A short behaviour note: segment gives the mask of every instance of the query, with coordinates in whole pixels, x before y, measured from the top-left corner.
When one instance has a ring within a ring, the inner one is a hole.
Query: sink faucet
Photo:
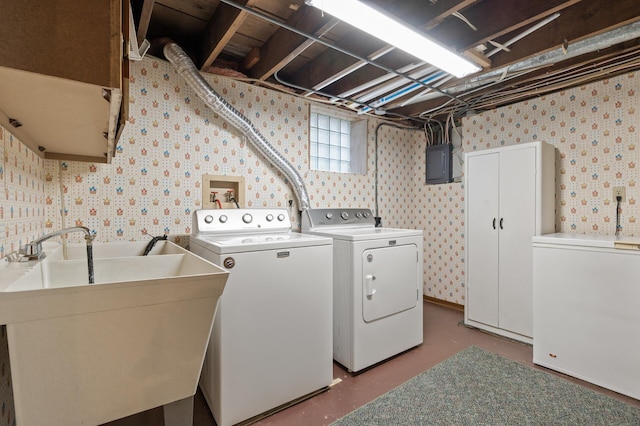
[[[22,248],[20,250],[20,258],[28,260],[43,260],[46,256],[42,249],[42,243],[47,240],[53,237],[62,235],[73,232],[82,232],[85,234],[84,238],[87,245],[87,259],[88,265],[89,285],[94,283],[93,259],[92,244],[94,237],[89,228],[82,226],[76,226],[74,227],[64,228],[45,235],[27,244]]]
[[[58,230],[45,235],[27,244],[20,250],[20,254],[26,257],[30,260],[42,260],[47,255],[42,250],[42,243],[51,238],[73,232],[84,232],[86,241],[88,246],[91,246],[94,238],[89,229],[89,228],[82,226],[78,226],[74,227],[71,227]]]

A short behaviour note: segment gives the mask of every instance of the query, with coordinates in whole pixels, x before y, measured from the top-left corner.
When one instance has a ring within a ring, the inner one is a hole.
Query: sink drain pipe
[[[169,42],[163,46],[163,53],[165,57],[175,68],[178,73],[184,78],[187,83],[206,104],[210,108],[246,136],[253,146],[269,160],[271,164],[285,176],[291,186],[296,197],[299,210],[304,212],[310,208],[310,202],[307,190],[301,177],[297,171],[266,139],[243,114],[231,105],[214,90],[202,76],[195,65],[184,51],[175,43]]]

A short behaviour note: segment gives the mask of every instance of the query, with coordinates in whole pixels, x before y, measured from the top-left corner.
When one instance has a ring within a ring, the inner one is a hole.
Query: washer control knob
[[[357,218],[362,218],[363,214],[361,212],[357,212],[356,215]]]
[[[341,217],[343,220],[347,220],[349,218],[349,214],[347,212],[343,212],[341,213]]]
[[[228,219],[229,218],[225,215],[221,215],[219,218],[219,221],[222,223],[226,223]]]
[[[279,222],[280,221],[281,222],[285,220],[285,215],[283,214],[279,214],[277,218]]]
[[[367,218],[370,216],[369,212],[364,212],[363,215],[366,219]]]
[[[248,224],[252,222],[253,218],[251,214],[247,213],[242,216],[243,223],[244,222]]]
[[[327,212],[325,217],[330,220],[331,218],[332,220],[333,214],[331,212]]]
[[[208,224],[209,224],[213,222],[213,216],[209,215],[207,215],[206,217],[205,215],[204,222]]]
[[[274,217],[272,214],[268,214],[266,217],[266,220],[269,222],[273,221]]]

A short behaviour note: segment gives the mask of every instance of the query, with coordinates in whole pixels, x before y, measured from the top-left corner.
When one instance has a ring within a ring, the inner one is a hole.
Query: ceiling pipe
[[[562,47],[502,68],[491,71],[468,80],[464,84],[441,90],[446,92],[450,95],[464,95],[469,91],[502,80],[507,73],[521,73],[552,65],[559,62],[607,48],[633,39],[640,38],[640,22],[635,22],[599,35],[570,44],[566,52]],[[415,101],[425,101],[443,96],[441,94],[432,92]]]
[[[356,87],[347,91],[341,93],[337,96],[344,97],[348,97],[353,95],[364,91],[369,88],[383,83],[394,78],[398,75],[389,73],[372,80],[371,80]],[[402,73],[406,73],[423,66],[426,65],[424,62],[410,64],[398,69],[397,71]],[[332,102],[335,102],[334,99],[331,99]]]
[[[382,97],[371,103],[373,107],[377,108],[387,104],[400,97],[407,95],[412,92],[418,89],[420,86],[413,84],[411,84],[400,89],[388,95]],[[442,71],[438,71],[426,77],[422,81],[426,82],[433,83],[437,82],[450,76],[450,75]],[[363,112],[369,112],[364,110]]]
[[[272,23],[288,30],[302,36],[352,57],[385,71],[407,79],[417,84],[430,88],[439,92],[443,95],[451,98],[461,103],[466,105],[465,101],[440,89],[421,82],[405,74],[370,60],[367,58],[349,51],[335,44],[309,33],[300,30],[292,26],[271,17],[254,9],[238,4],[231,0],[220,0],[221,2],[245,11],[266,21]],[[311,91],[315,93],[321,93],[312,89],[307,89],[307,91]],[[291,87],[301,87],[292,85]]]
[[[523,32],[503,43],[501,43],[501,46],[507,47],[518,41],[541,28],[559,17],[560,13],[557,12],[537,23]],[[490,57],[502,50],[505,50],[501,47],[497,47],[485,56]]]
[[[402,78],[396,78],[395,80],[388,83],[388,84],[376,86],[370,91],[357,96],[356,99],[359,101],[364,101],[368,102],[402,86],[411,83]],[[410,76],[426,83],[430,81],[430,76],[435,72],[446,74],[444,71],[441,71],[432,66],[427,66],[416,71],[410,74]]]
[[[296,196],[299,210],[304,211],[310,209],[310,201],[307,190],[301,177],[296,170],[266,139],[252,124],[247,118],[224,99],[212,88],[202,76],[195,65],[188,56],[177,44],[169,42],[163,46],[163,53],[165,57],[174,67],[187,83],[204,102],[210,108],[246,136],[253,146],[267,158],[275,168],[283,174],[289,182]]]
[[[366,63],[362,61],[357,61],[357,62],[312,87],[315,90],[319,90],[345,77],[366,65]],[[395,48],[391,46],[388,46],[368,56],[368,59],[373,60],[379,59],[381,57],[394,50]]]

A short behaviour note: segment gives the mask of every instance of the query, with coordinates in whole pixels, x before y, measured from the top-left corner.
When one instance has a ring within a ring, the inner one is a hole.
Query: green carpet
[[[337,426],[352,425],[574,425],[640,425],[640,409],[570,382],[546,372],[537,370],[476,347],[470,347],[458,353],[333,423]]]

